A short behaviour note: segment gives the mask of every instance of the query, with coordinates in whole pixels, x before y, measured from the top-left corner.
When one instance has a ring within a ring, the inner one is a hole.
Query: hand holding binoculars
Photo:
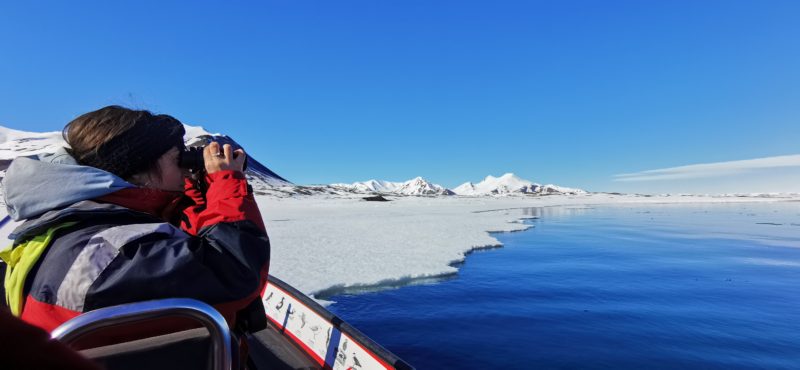
[[[244,171],[247,167],[247,157],[241,147],[234,148],[234,146],[230,144],[221,145],[215,141],[211,141],[205,145],[198,145],[185,148],[181,151],[179,158],[179,166],[193,173],[207,172],[212,173],[221,170],[235,170]]]

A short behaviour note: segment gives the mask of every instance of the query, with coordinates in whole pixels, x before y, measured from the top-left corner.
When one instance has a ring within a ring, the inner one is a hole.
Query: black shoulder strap
[[[253,333],[267,328],[267,316],[259,295],[259,297],[253,300],[248,306],[237,312],[237,319],[236,328],[242,332],[247,333]]]

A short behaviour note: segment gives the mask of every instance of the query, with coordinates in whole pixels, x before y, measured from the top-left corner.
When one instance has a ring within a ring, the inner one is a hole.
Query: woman
[[[183,145],[184,128],[178,120],[168,115],[154,115],[147,111],[110,106],[79,116],[64,128],[64,137],[71,148],[47,157],[14,159],[4,180],[9,215],[16,220],[26,220],[13,232],[14,248],[2,254],[11,269],[6,278],[7,301],[13,313],[25,321],[49,331],[83,312],[103,307],[138,301],[179,297],[199,299],[215,306],[225,317],[232,328],[257,330],[263,325],[255,321],[263,310],[258,297],[266,284],[269,255],[269,241],[258,209],[242,171],[246,153],[213,143],[204,149],[206,192],[201,192],[187,172],[178,166]],[[157,334],[165,325],[159,325],[159,329],[136,327],[120,337]]]

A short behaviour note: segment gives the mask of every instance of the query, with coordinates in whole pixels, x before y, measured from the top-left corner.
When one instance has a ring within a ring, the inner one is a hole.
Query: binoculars
[[[185,148],[181,152],[179,158],[179,167],[186,169],[193,173],[198,173],[205,170],[205,163],[203,153],[205,146],[194,146]],[[243,170],[247,170],[247,159],[245,159]]]
[[[203,154],[204,146],[197,147],[192,147],[184,148],[181,152],[179,158],[179,167],[186,169],[194,173],[199,172],[205,169],[205,165],[204,158]]]

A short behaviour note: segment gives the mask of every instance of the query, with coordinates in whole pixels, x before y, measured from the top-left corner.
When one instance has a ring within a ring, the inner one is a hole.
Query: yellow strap
[[[74,225],[78,222],[68,222],[50,228],[44,233],[33,238],[13,248],[0,251],[0,259],[6,262],[7,266],[4,283],[6,295],[6,301],[13,315],[20,316],[23,308],[23,290],[27,276],[32,268],[37,262],[52,240],[53,236],[57,230]]]

